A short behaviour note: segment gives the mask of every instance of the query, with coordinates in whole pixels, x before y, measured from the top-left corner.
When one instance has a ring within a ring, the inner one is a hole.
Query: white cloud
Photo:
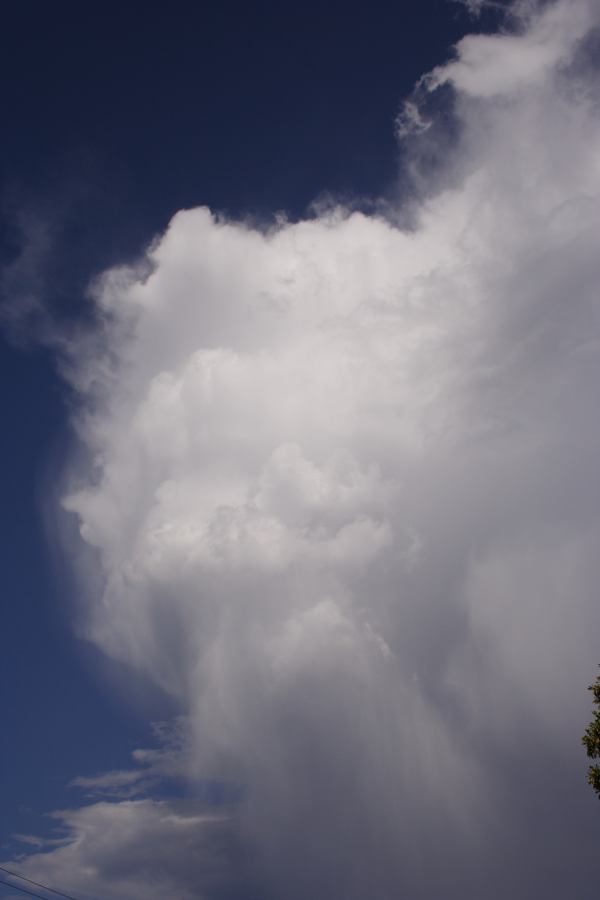
[[[245,857],[235,811],[239,789],[236,785],[195,781],[191,791],[187,722],[181,718],[172,723],[153,723],[156,746],[136,749],[132,752],[132,768],[76,777],[70,785],[84,791],[88,801],[86,805],[53,813],[50,836],[14,835],[15,840],[36,850],[24,853],[7,867],[36,882],[66,891],[82,899],[136,900],[144,898],[219,898],[250,897],[252,871]]]
[[[65,834],[62,845],[49,852],[40,852],[19,863],[20,871],[41,884],[55,885],[82,898],[106,898],[110,900],[161,900],[167,897],[177,900],[189,900],[208,897],[229,898],[239,889],[238,878],[242,874],[235,830],[228,813],[202,810],[189,803],[143,799],[114,802],[99,802],[77,809],[56,813],[55,817]]]
[[[142,669],[177,698],[193,725],[192,772],[231,775],[247,788],[237,815],[266,889],[278,897],[516,897],[572,895],[572,871],[591,872],[578,737],[586,717],[586,685],[595,670],[600,611],[594,591],[600,577],[597,388],[600,376],[599,255],[600,123],[587,72],[576,56],[599,15],[596,4],[561,0],[548,6],[516,5],[519,32],[463,38],[454,61],[436,70],[425,84],[451,86],[459,134],[436,194],[422,201],[412,231],[401,231],[384,218],[336,210],[264,233],[198,209],[180,212],[150,250],[145,268],[111,271],[97,284],[98,332],[72,348],[71,373],[82,398],[78,426],[90,473],[73,485],[64,507],[79,518],[82,542],[94,550],[104,590],[86,595],[88,636],[108,654]],[[141,803],[91,806],[64,820],[75,829],[110,814],[129,841],[146,820],[162,835],[163,807]],[[62,848],[45,856],[57,877],[68,865]],[[563,816],[575,816],[583,827],[565,842]],[[546,778],[537,773],[542,747]]]
[[[457,59],[433,70],[426,79],[430,89],[450,81],[461,93],[474,97],[492,98],[522,89],[530,91],[545,80],[556,67],[567,64],[576,45],[591,29],[597,9],[593,0],[563,0],[548,4],[540,10],[541,4],[523,3],[514,4],[513,9],[525,30],[519,34],[482,34],[465,36],[456,46]],[[478,11],[482,4],[476,4],[474,11]]]

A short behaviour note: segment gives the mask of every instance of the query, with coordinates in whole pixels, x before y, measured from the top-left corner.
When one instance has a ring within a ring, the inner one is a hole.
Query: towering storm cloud
[[[85,635],[108,655],[140,670],[174,698],[191,725],[182,764],[190,777],[237,784],[240,794],[226,815],[203,818],[145,800],[93,804],[66,817],[75,844],[29,858],[29,870],[84,890],[86,864],[105,880],[102,897],[152,897],[150,883],[114,877],[118,843],[98,861],[90,835],[110,815],[161,846],[162,897],[275,897],[290,900],[569,896],[575,872],[591,875],[597,842],[586,825],[584,767],[578,742],[587,714],[586,687],[600,658],[600,510],[598,385],[600,381],[600,122],[597,98],[598,3],[562,0],[550,4],[513,4],[504,34],[465,36],[451,61],[424,77],[398,119],[408,166],[428,188],[404,210],[376,216],[333,207],[311,219],[260,230],[198,209],[180,211],[138,264],[109,271],[93,285],[97,324],[71,346],[67,374],[76,393],[79,446],[63,506],[79,524]],[[227,851],[246,869],[245,889],[220,870]],[[179,826],[191,850],[184,864],[174,830]],[[583,879],[575,895],[592,898],[594,886]]]

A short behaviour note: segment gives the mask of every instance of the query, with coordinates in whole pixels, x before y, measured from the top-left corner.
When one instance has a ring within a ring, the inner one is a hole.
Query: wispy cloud
[[[92,775],[78,776],[70,783],[74,787],[84,789],[88,796],[100,796],[125,799],[150,794],[152,790],[168,781],[180,782],[189,780],[191,774],[189,760],[190,750],[186,722],[181,718],[172,723],[154,723],[153,728],[154,735],[160,746],[134,749],[132,755],[133,768],[102,772]]]

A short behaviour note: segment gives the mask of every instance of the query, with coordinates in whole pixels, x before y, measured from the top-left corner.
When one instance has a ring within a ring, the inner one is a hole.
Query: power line
[[[21,874],[0,865],[0,870],[11,876],[22,880],[57,896],[65,898],[65,900],[77,900],[74,897],[44,884],[33,880]],[[40,897],[40,895],[31,892],[5,881],[0,880],[0,884],[6,884],[16,889],[35,897]],[[42,900],[47,900],[47,898],[42,898]]]
[[[40,898],[40,900],[47,900],[47,897],[44,897],[41,895],[28,890],[17,885],[0,879],[0,884],[8,886],[12,890],[16,890],[35,898]]]

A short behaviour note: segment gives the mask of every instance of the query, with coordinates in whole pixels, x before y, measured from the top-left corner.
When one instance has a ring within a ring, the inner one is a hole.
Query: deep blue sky
[[[393,123],[400,101],[420,74],[446,58],[449,46],[467,29],[467,18],[459,6],[439,0],[406,0],[383,3],[168,3],[151,15],[148,5],[24,2],[4,8],[0,36],[0,103],[3,135],[0,147],[1,259],[9,264],[19,252],[21,238],[14,222],[19,214],[44,223],[52,238],[47,255],[39,258],[38,282],[46,305],[78,311],[87,279],[106,265],[135,253],[181,208],[203,203],[232,214],[270,215],[279,209],[300,216],[320,193],[365,197],[393,191],[400,167]],[[67,430],[63,393],[49,354],[33,345],[23,349],[3,341],[0,348],[0,397],[3,425],[0,447],[3,601],[1,674],[3,725],[0,759],[2,783],[0,847],[6,858],[12,832],[39,832],[45,828],[41,813],[70,802],[65,786],[72,777],[125,764],[130,749],[145,734],[146,723],[124,708],[82,662],[82,654],[92,654],[71,636],[64,595],[69,583],[59,578],[44,533],[42,512]]]

